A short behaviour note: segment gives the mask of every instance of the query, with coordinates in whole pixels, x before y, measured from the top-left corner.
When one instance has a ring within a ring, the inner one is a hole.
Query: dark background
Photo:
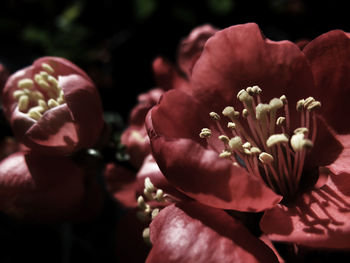
[[[306,38],[311,39],[332,29],[341,29],[350,31],[348,13],[345,5],[347,1],[262,0],[258,1],[246,0],[208,0],[194,1],[184,0],[172,1],[150,0],[100,0],[96,1],[82,0],[75,1],[59,0],[7,0],[0,3],[0,61],[6,65],[11,72],[28,65],[36,58],[45,55],[62,56],[71,60],[88,72],[100,89],[105,109],[118,112],[126,122],[131,107],[136,103],[137,94],[155,86],[151,69],[152,60],[158,55],[174,60],[178,43],[184,37],[196,26],[209,23],[218,28],[223,28],[236,24],[250,22],[258,23],[265,35],[274,40],[287,39],[293,41]]]
[[[82,0],[78,1],[56,0],[3,0],[0,4],[0,62],[4,64],[11,73],[32,63],[36,58],[47,55],[65,57],[84,69],[92,78],[99,88],[105,111],[120,117],[122,121],[121,130],[125,126],[130,111],[137,101],[137,95],[150,89],[155,86],[151,68],[153,59],[160,55],[175,63],[178,42],[196,26],[209,23],[218,28],[223,28],[236,24],[251,22],[256,22],[268,38],[275,40],[291,40],[312,39],[332,29],[340,29],[350,32],[350,22],[344,1],[260,0],[203,0],[199,1],[181,0],[177,1],[161,0],[100,0],[96,1]],[[94,221],[81,224],[21,224],[0,213],[0,262],[116,262],[115,251],[126,246],[124,240],[116,242],[116,236],[120,237],[121,233],[116,231],[116,222],[120,222],[123,212],[108,198],[101,214]],[[1,124],[1,135],[12,135],[8,125],[2,119]],[[311,262],[321,262],[325,258],[325,254],[312,254]],[[135,254],[140,253],[135,247]]]

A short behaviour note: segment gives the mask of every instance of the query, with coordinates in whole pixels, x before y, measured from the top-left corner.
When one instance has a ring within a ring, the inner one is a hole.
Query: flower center
[[[261,103],[260,93],[263,91],[257,86],[253,86],[241,91],[237,94],[237,98],[241,101],[244,107],[242,113],[238,112],[231,106],[226,107],[221,113],[230,120],[227,124],[227,128],[224,128],[221,123],[221,116],[214,111],[209,114],[216,124],[216,129],[220,134],[217,138],[224,144],[224,150],[218,155],[229,160],[236,166],[240,166],[245,168],[251,176],[259,177],[272,189],[277,193],[287,197],[293,197],[298,191],[303,170],[304,163],[306,155],[313,146],[316,137],[317,129],[315,110],[321,106],[320,102],[311,97],[299,100],[295,108],[300,115],[300,127],[294,130],[291,137],[289,110],[288,102],[285,94],[279,98],[272,98],[268,104]],[[212,130],[208,128],[203,128],[200,133],[199,136],[208,140],[212,137]],[[210,145],[218,145],[215,142]],[[279,111],[283,113],[278,115]]]
[[[17,85],[18,89],[13,92],[13,98],[18,101],[18,110],[26,114],[31,118],[35,120],[39,120],[42,115],[48,110],[52,108],[56,107],[66,102],[65,101],[62,88],[59,85],[58,80],[51,74],[54,74],[54,70],[49,64],[43,63],[41,66],[43,70],[39,73],[34,75],[33,79],[28,78],[24,78],[18,81]]]

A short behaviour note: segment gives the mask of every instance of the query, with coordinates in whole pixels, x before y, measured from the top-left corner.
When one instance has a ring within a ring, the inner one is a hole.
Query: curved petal
[[[228,209],[234,209],[242,211],[260,211],[275,206],[282,198],[271,191],[262,181],[253,176],[249,176],[245,169],[235,166],[229,161],[218,158],[218,154],[211,150],[207,150],[197,143],[192,140],[186,139],[173,139],[160,136],[153,130],[152,115],[153,109],[146,118],[153,154],[161,170],[170,183],[191,197],[207,205],[219,208]]]
[[[344,116],[350,116],[350,108],[348,104],[348,99],[350,96],[350,89],[348,85],[350,81],[350,67],[349,63],[350,57],[350,40],[349,35],[340,30],[336,30],[324,34],[309,43],[303,50],[309,61],[315,81],[317,99],[323,103],[321,111],[326,120],[337,132],[344,133],[350,131],[350,122],[344,121]]]
[[[44,153],[51,154],[67,154],[74,151],[78,148],[78,137],[75,124],[71,117],[70,112],[66,104],[64,104],[46,111],[42,117],[30,127],[24,135],[22,139],[24,143],[34,150],[39,150]],[[17,128],[24,123],[21,119],[15,118],[12,125],[16,133],[21,129]]]
[[[2,201],[0,205],[0,209],[6,213],[17,218],[28,220],[41,221],[46,221],[67,219],[76,214],[76,210],[80,207],[84,192],[84,174],[82,170],[67,158],[56,158],[44,155],[40,155],[33,153],[28,153],[18,152],[1,161],[0,166],[0,198]]]
[[[342,151],[339,155],[337,159],[331,164],[327,166],[332,172],[333,173],[337,175],[347,173],[345,174],[350,174],[350,135],[337,135],[336,137],[342,145],[344,147]]]
[[[163,209],[156,217],[150,225],[151,240],[153,244],[152,249],[146,261],[147,263],[160,262],[204,262],[208,263],[217,262],[244,262],[248,263],[253,262],[278,262],[273,252],[261,241],[255,237],[242,225],[222,210],[212,208],[204,206],[198,203],[190,202],[192,203],[180,203],[176,205],[171,205]]]
[[[199,99],[204,105],[210,105],[211,110],[220,112],[225,106],[232,105],[233,100],[237,102],[236,95],[240,90],[253,85],[257,85],[261,87],[263,91],[261,94],[263,102],[282,95],[286,95],[290,105],[294,106],[297,100],[313,95],[313,77],[306,58],[302,51],[294,43],[287,41],[275,42],[264,38],[257,25],[252,23],[248,24],[233,26],[218,32],[207,41],[201,56],[197,61],[193,69],[192,76],[192,83],[195,97]],[[239,109],[243,109],[240,105],[233,105]],[[290,116],[295,119],[297,115],[293,114]]]
[[[272,240],[279,241],[290,242],[312,247],[349,249],[350,245],[349,241],[350,237],[350,174],[337,175],[330,176],[328,182],[322,187],[318,189],[314,189],[310,192],[303,195],[294,206],[288,208],[282,205],[279,205],[272,209],[265,212],[260,224],[262,229]]]
[[[200,56],[202,52],[204,46],[207,40],[219,30],[207,24],[201,26],[194,28],[187,37],[180,42],[179,48],[177,56],[177,61],[180,69],[189,77],[191,76],[192,70],[195,63]]]
[[[76,125],[80,145],[84,147],[90,147],[95,144],[102,130],[104,122],[103,119],[103,113],[101,101],[98,93],[93,83],[78,75],[73,74],[59,78],[59,82],[64,92],[64,97],[72,116],[72,118]]]

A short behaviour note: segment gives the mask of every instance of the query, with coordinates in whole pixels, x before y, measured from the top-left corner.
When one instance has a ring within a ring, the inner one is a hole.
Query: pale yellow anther
[[[29,103],[29,97],[27,95],[23,95],[19,97],[18,104],[18,110],[22,112],[25,112],[27,110]]]
[[[150,238],[150,230],[149,228],[145,228],[143,231],[142,236],[144,240],[144,242],[150,245],[152,244]]]
[[[151,181],[149,177],[148,177],[146,178],[145,178],[144,182],[144,186],[146,190],[146,191],[150,192],[154,192],[156,189]]]
[[[306,135],[310,132],[309,131],[306,127],[300,127],[294,130],[294,134],[296,134],[300,133]]]
[[[28,112],[28,113],[32,111],[33,111],[37,112],[41,114],[46,110],[42,107],[40,106],[36,106],[31,108],[30,109]]]
[[[283,102],[284,106],[287,102],[287,97],[284,95],[283,94],[280,98],[280,100]]]
[[[272,135],[267,139],[266,144],[268,147],[271,147],[277,144],[283,143],[287,143],[288,141],[288,139],[286,135],[284,134],[274,134]]]
[[[219,157],[222,158],[230,158],[232,154],[231,152],[225,150],[219,154]]]
[[[265,104],[259,103],[256,107],[256,119],[261,120],[266,117],[268,113],[270,110],[270,106],[269,104]]]
[[[221,140],[224,144],[225,142],[225,144],[229,142],[229,140],[230,140],[228,136],[224,135],[220,135],[219,137],[218,135],[219,140]]]
[[[242,116],[246,118],[246,116],[247,118],[249,114],[247,109],[243,109],[242,114]]]
[[[285,122],[285,117],[279,117],[276,122],[277,127],[278,126],[282,126]]]
[[[316,100],[312,97],[309,97],[305,99],[304,102],[304,107],[307,108],[308,108],[308,107],[311,103],[315,101]]]
[[[250,95],[249,94],[246,90],[242,89],[242,90],[238,92],[237,97],[240,101],[248,104],[251,104],[252,100],[252,96]]]
[[[231,119],[235,119],[239,117],[239,112],[237,111],[235,111],[234,107],[230,106],[227,106],[222,112],[223,115]]]
[[[165,200],[163,199],[164,193],[162,189],[157,189],[156,193],[155,198],[158,202],[162,202]]]
[[[247,155],[251,155],[252,154],[250,150],[251,149],[245,149],[244,147],[243,152],[243,153]]]
[[[38,100],[38,105],[42,107],[45,111],[48,109],[48,106],[45,100],[41,99]]]
[[[17,90],[13,92],[13,98],[17,100],[23,95],[25,95],[25,92],[21,90]]]
[[[60,96],[57,100],[58,103],[61,104],[65,103],[65,99],[64,98]]]
[[[302,133],[297,133],[291,137],[291,145],[294,151],[300,151],[304,149],[308,149],[312,148],[313,144],[311,140],[305,138],[305,135]]]
[[[212,119],[215,120],[220,120],[220,115],[218,113],[214,112],[210,112],[210,114],[209,114]]]
[[[247,87],[246,89],[246,93],[247,91],[249,95],[253,96],[254,94],[253,88],[251,87]]]
[[[257,147],[251,147],[250,150],[251,153],[255,155],[262,153],[261,152],[261,150]]]
[[[152,221],[159,213],[160,209],[159,208],[155,208],[155,210],[154,208],[151,214]]]
[[[18,85],[19,88],[24,89],[32,89],[34,87],[34,83],[32,79],[26,78],[19,80],[17,85]]]
[[[143,192],[144,196],[148,199],[147,200],[151,201],[155,199],[154,198],[153,192],[150,192],[146,190],[148,189],[144,188]]]
[[[38,81],[37,82],[37,83],[40,87],[46,91],[49,91],[51,88],[48,82],[43,79],[42,79]]]
[[[297,101],[296,108],[297,111],[302,111],[304,109],[304,105],[305,101],[304,99],[299,99],[301,100]]]
[[[59,86],[58,80],[54,77],[50,75],[49,74],[47,81],[53,85],[54,87],[58,88]]]
[[[212,133],[210,129],[206,128],[202,128],[202,129],[199,135],[201,139],[202,138],[208,138],[210,137]]]
[[[321,102],[317,101],[314,101],[308,105],[307,110],[309,111],[320,108],[321,106]]]
[[[236,124],[233,122],[228,122],[227,127],[232,130],[235,130],[236,128]]]
[[[32,109],[29,110],[27,114],[28,114],[29,117],[35,120],[39,120],[41,117],[42,116],[41,113],[36,110],[32,108]]]
[[[236,136],[232,138],[231,138],[229,142],[229,145],[232,150],[243,151],[243,146],[241,145],[243,145],[241,137],[237,136]]]
[[[49,74],[53,74],[54,73],[54,69],[48,64],[46,63],[42,63],[41,65],[43,70],[47,71]]]
[[[263,152],[259,154],[259,160],[264,164],[271,164],[274,160],[273,156],[271,154],[264,152]]]
[[[246,142],[241,146],[246,149],[250,149],[251,148],[251,144],[248,142]]]
[[[254,94],[259,94],[263,91],[262,90],[259,86],[256,85],[252,87],[252,92],[253,90]]]
[[[275,110],[276,111],[281,108],[284,106],[282,105],[284,105],[282,100],[278,98],[274,98],[272,99],[271,99],[269,103],[270,107],[271,110]]]
[[[48,100],[47,104],[49,107],[51,109],[56,107],[59,106],[58,102],[53,99],[49,99],[49,102]]]
[[[140,195],[137,199],[137,203],[139,208],[143,210],[147,209],[146,208],[146,203],[143,197],[143,196]]]
[[[47,81],[49,76],[49,74],[45,71],[41,71],[40,74],[41,75],[43,79]]]
[[[44,98],[43,94],[39,91],[31,91],[29,95],[31,100],[33,101],[37,101],[41,99],[43,100]]]

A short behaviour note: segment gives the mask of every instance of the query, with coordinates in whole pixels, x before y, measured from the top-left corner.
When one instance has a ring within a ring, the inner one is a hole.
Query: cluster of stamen
[[[260,177],[272,189],[277,193],[288,197],[293,196],[297,192],[304,165],[305,158],[308,150],[312,148],[316,138],[317,126],[315,110],[321,106],[320,102],[311,97],[297,101],[296,109],[300,114],[300,127],[294,130],[291,137],[289,109],[287,99],[284,94],[279,98],[274,98],[267,104],[261,102],[260,94],[262,91],[257,85],[246,89],[242,89],[237,95],[238,100],[243,104],[244,108],[241,113],[231,106],[226,107],[221,114],[230,120],[227,124],[227,128],[223,127],[221,117],[218,113],[212,111],[209,115],[215,123],[215,128],[221,135],[217,137],[224,145],[224,150],[216,149],[216,144],[210,144],[218,152],[220,157],[228,159],[232,161],[233,165],[244,167],[250,175]],[[212,130],[208,128],[203,128],[198,136],[208,140],[212,137]],[[278,116],[280,111],[283,111],[282,116]]]
[[[174,200],[169,194],[164,193],[162,189],[157,189],[153,184],[148,176],[144,182],[144,188],[143,195],[144,196],[140,195],[137,200],[139,210],[137,214],[139,220],[144,222],[153,220],[158,214],[160,210],[159,206],[160,207],[164,206],[166,203],[170,203]],[[148,227],[143,230],[142,235],[146,243],[151,244],[150,239],[150,231]],[[149,204],[152,202],[154,204]]]
[[[18,110],[26,114],[31,118],[35,120],[39,120],[42,115],[48,110],[52,108],[56,107],[66,102],[65,101],[62,88],[60,87],[57,79],[52,75],[55,73],[53,68],[47,63],[43,63],[41,66],[43,70],[36,74],[35,74],[33,79],[29,78],[24,78],[18,81],[17,85],[18,89],[13,92],[13,98],[18,101]]]

